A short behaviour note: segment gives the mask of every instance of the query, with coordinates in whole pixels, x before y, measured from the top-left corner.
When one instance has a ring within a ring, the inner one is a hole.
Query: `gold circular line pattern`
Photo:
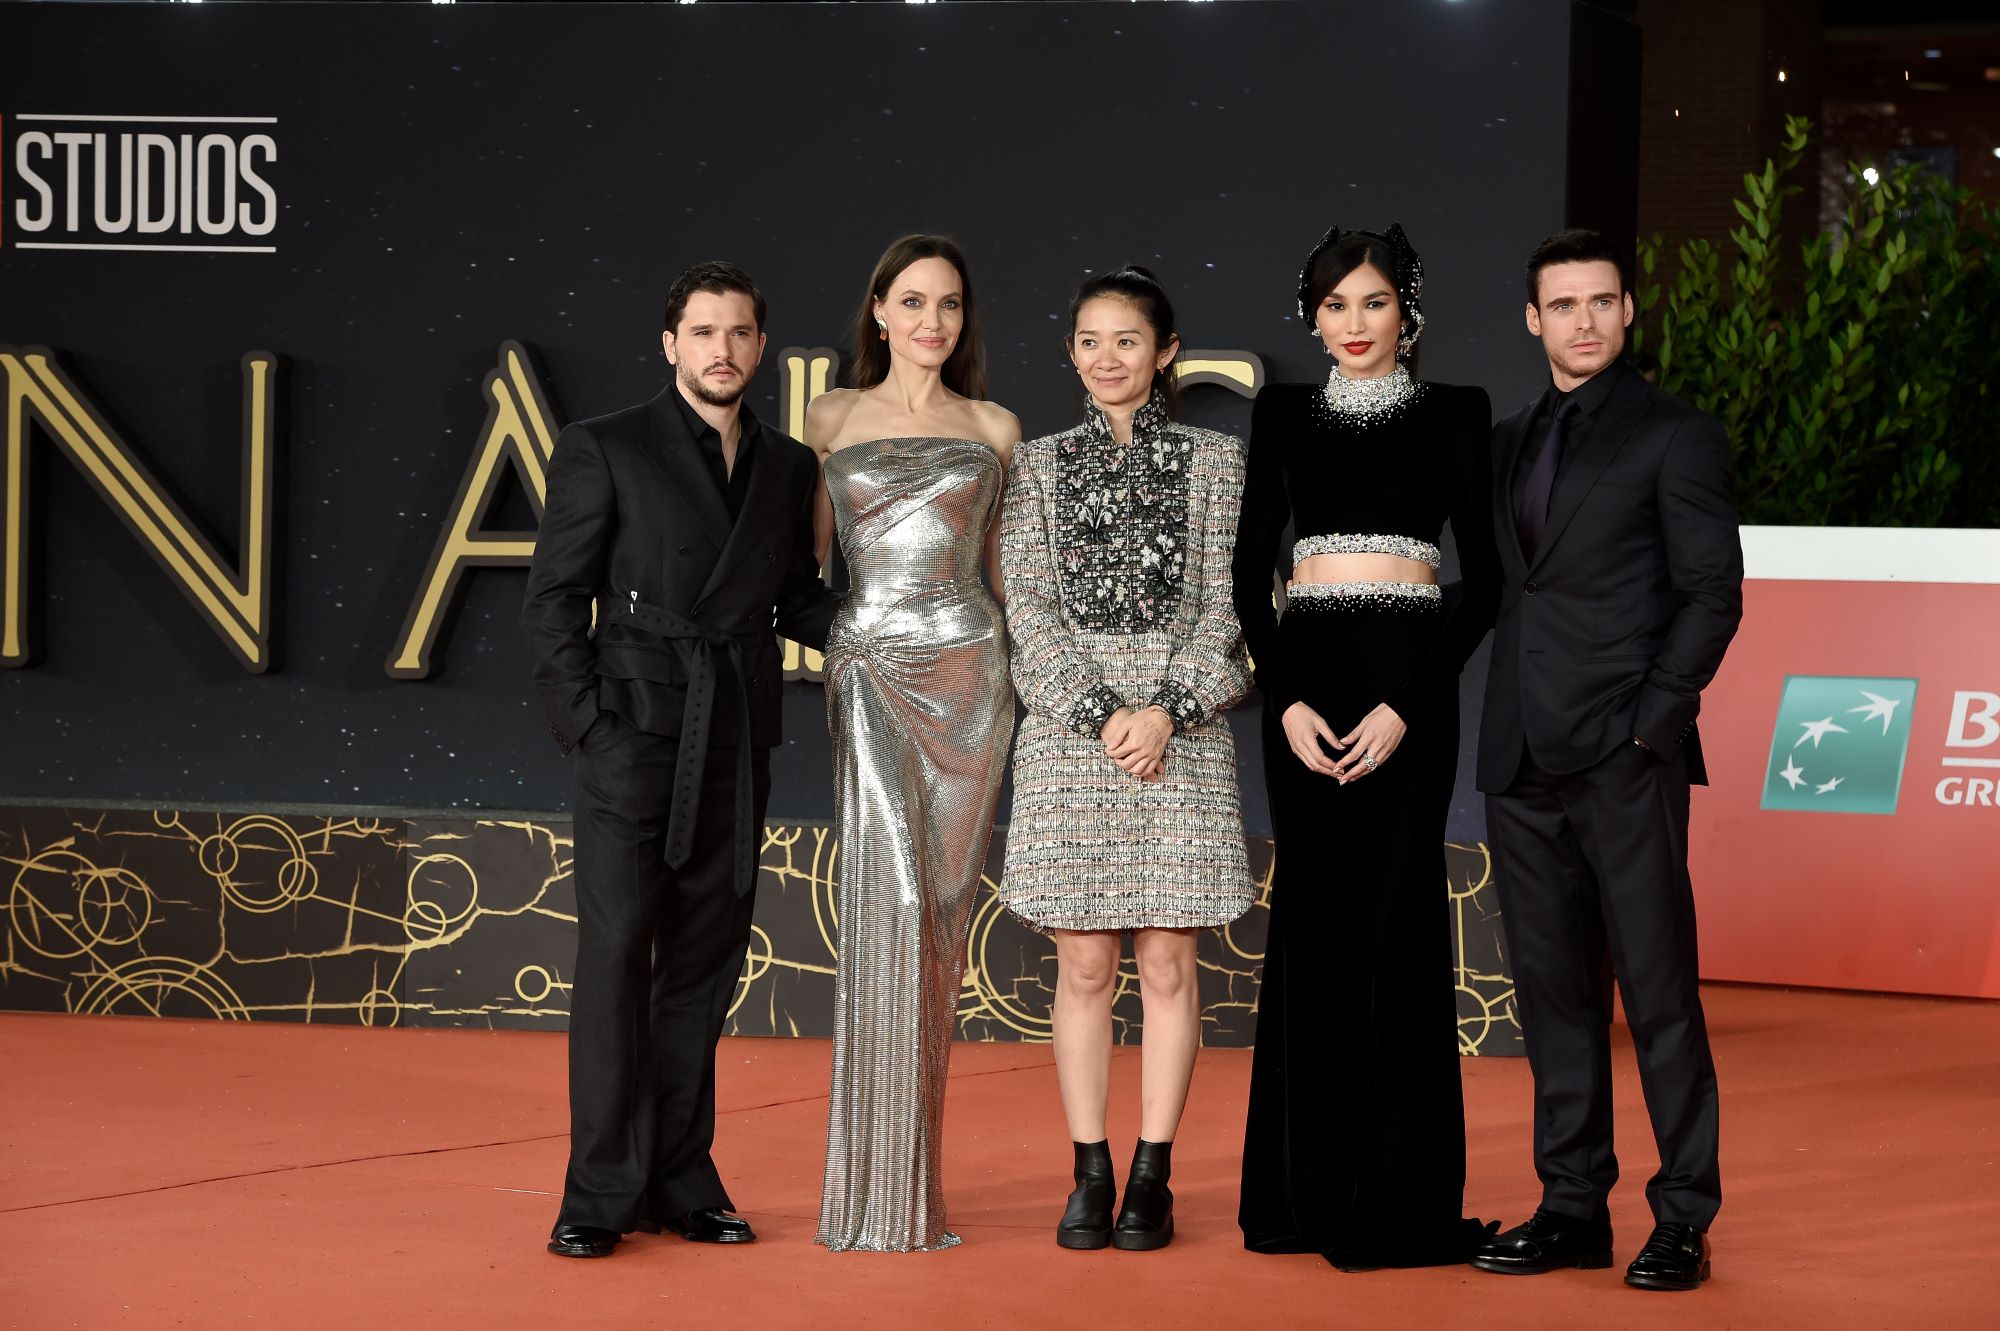
[[[71,1010],[79,1015],[203,1016],[226,1020],[249,1021],[252,1016],[238,994],[208,967],[177,957],[140,957],[90,976],[90,982],[73,1002]]]
[[[252,913],[270,913],[311,897],[317,888],[317,868],[311,864],[302,840],[290,825],[270,815],[250,815],[236,821],[217,837],[203,841],[202,867],[215,879],[230,902]],[[260,886],[237,878],[246,853],[256,853],[260,859],[275,855],[284,856],[272,872],[275,883]],[[267,832],[277,839],[275,846],[257,835]]]
[[[1451,900],[1457,901],[1472,898],[1493,883],[1491,849],[1483,844],[1469,846],[1457,843],[1448,843],[1449,848],[1480,857],[1480,870],[1476,877],[1469,877],[1462,891],[1451,880],[1451,875],[1447,873],[1447,889]]]
[[[361,1025],[369,1027],[381,1026],[386,1028],[398,1026],[402,1009],[401,1003],[392,992],[380,988],[374,988],[364,995],[356,1011]],[[380,1015],[385,1009],[388,1015],[386,1022]]]
[[[775,943],[763,928],[753,925],[747,946],[743,970],[739,975],[734,995],[726,1016],[731,1019],[747,999],[754,983],[769,972],[775,959]]]
[[[81,890],[80,917],[95,946],[124,946],[136,942],[152,922],[154,894],[143,880],[126,868],[96,870],[86,878]],[[128,926],[120,930],[117,922],[122,917]]]
[[[514,978],[515,993],[522,1001],[532,1004],[540,1004],[554,992],[556,984],[553,974],[545,967],[538,964],[530,964],[521,968]],[[541,987],[538,993],[530,994],[524,984],[531,975],[539,980]]]
[[[811,899],[817,926],[829,958],[837,958],[838,915],[837,882],[839,844],[833,828],[816,828],[809,881]]]
[[[435,941],[472,915],[477,907],[479,896],[479,876],[467,861],[456,855],[437,853],[413,857],[406,883],[406,908],[403,923],[406,936],[413,942]],[[421,877],[423,891],[436,893],[455,892],[462,895],[464,903],[455,910],[448,908],[456,902],[441,901],[431,895],[419,896]],[[444,870],[453,866],[463,874],[463,882],[451,882],[459,874],[449,874]]]
[[[968,1005],[962,998],[957,1016],[960,1021],[972,1016],[991,1016],[1008,1028],[1036,1040],[1052,1039],[1052,1017],[1046,1013],[1038,1015],[1023,1008],[1008,995],[1002,995],[992,981],[993,968],[987,962],[993,931],[1008,914],[992,880],[981,875],[982,898],[969,931],[966,984],[973,989],[977,1001]]]
[[[16,873],[9,892],[8,913],[13,932],[27,948],[50,960],[73,960],[100,946],[122,946],[135,942],[153,919],[153,893],[143,880],[126,868],[104,868],[82,855],[66,849],[51,849],[29,859]]]

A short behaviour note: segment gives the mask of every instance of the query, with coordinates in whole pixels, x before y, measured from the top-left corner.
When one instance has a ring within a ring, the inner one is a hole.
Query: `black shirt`
[[[762,425],[746,406],[739,409],[739,437],[733,469],[725,463],[722,438],[718,430],[699,414],[676,385],[674,397],[701,452],[703,460],[733,520],[740,516],[747,493],[755,442]]]
[[[1576,456],[1596,421],[1602,408],[1622,376],[1633,372],[1622,357],[1566,394],[1552,385],[1543,396],[1530,420],[1510,478],[1511,510],[1520,511],[1527,479],[1555,413],[1566,399],[1576,401],[1577,411],[1564,431],[1562,452],[1556,460],[1556,477],[1558,481],[1569,458]]]

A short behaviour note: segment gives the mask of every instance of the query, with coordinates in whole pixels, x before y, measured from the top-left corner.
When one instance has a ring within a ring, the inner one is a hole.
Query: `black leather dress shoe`
[[[561,1256],[579,1258],[596,1258],[610,1255],[620,1240],[620,1235],[614,1231],[590,1226],[562,1222],[557,1224],[547,1245],[549,1251]]]
[[[678,1234],[688,1241],[708,1243],[745,1243],[754,1241],[756,1236],[747,1222],[718,1207],[699,1209],[685,1216],[660,1221],[662,1229]]]
[[[1675,1222],[1659,1222],[1651,1236],[1627,1270],[1625,1283],[1641,1288],[1678,1291],[1695,1290],[1711,1273],[1710,1248],[1706,1234],[1687,1224]]]
[[[1602,1269],[1612,1265],[1612,1234],[1608,1221],[1593,1222],[1540,1209],[1527,1222],[1493,1237],[1475,1249],[1469,1263],[1480,1269],[1505,1274],[1536,1274],[1563,1268]]]

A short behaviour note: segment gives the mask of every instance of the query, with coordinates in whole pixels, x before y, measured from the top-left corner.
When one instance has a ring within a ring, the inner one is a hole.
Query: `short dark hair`
[[[739,293],[749,296],[753,303],[755,320],[760,333],[764,327],[767,309],[765,299],[747,273],[732,263],[720,260],[712,260],[694,265],[680,274],[669,289],[664,303],[663,326],[668,332],[676,331],[689,298],[698,291],[713,294]]]
[[[1623,249],[1604,233],[1588,229],[1577,228],[1561,231],[1542,241],[1528,258],[1525,275],[1527,301],[1531,305],[1539,305],[1539,275],[1544,268],[1553,264],[1602,261],[1613,264],[1619,276],[1621,294],[1631,288],[1631,269]]]
[[[1099,297],[1109,297],[1126,301],[1136,309],[1152,330],[1157,346],[1163,347],[1178,336],[1173,306],[1161,283],[1151,271],[1138,265],[1128,264],[1121,268],[1088,278],[1079,286],[1069,305],[1067,340],[1074,340],[1077,319],[1084,304]],[[1177,378],[1170,363],[1166,370],[1155,374],[1155,387],[1162,395],[1164,407],[1170,418],[1177,415],[1179,400]]]

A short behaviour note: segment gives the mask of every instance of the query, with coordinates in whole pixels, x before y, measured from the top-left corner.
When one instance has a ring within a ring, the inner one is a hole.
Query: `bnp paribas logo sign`
[[[1787,678],[1774,729],[1762,800],[1764,809],[1841,813],[1892,814],[1896,809],[1910,735],[1917,679],[1793,676]]]

